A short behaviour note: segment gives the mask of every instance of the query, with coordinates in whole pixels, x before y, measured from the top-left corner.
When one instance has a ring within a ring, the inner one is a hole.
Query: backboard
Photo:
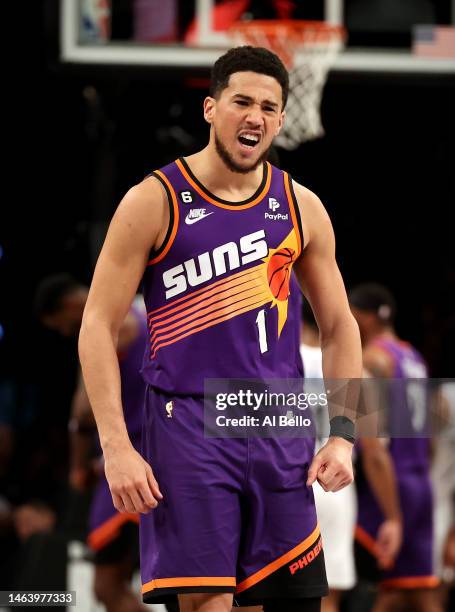
[[[231,17],[223,13],[228,3],[205,0],[61,0],[61,58],[63,62],[102,65],[136,65],[140,66],[208,68],[230,45],[230,40],[222,24]],[[439,57],[429,57],[424,52],[416,53],[412,49],[413,31],[417,33],[414,39],[427,42],[430,47],[437,42],[436,24],[448,26],[455,21],[455,0],[339,0],[294,0],[295,14],[298,18],[314,18],[345,26],[348,32],[348,45],[331,70],[353,72],[420,74],[455,74],[455,52],[453,48],[453,31],[447,28],[449,49]],[[273,1],[236,0],[229,2],[229,9],[243,16],[256,18],[275,5]],[[89,18],[105,22],[97,31]],[[429,27],[419,30],[414,28],[423,25]]]

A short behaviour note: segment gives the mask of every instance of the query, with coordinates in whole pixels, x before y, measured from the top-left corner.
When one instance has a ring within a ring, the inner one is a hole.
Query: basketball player
[[[328,495],[316,481],[313,486],[318,517],[324,542],[324,553],[329,590],[329,595],[322,600],[322,612],[337,612],[340,608],[342,593],[353,588],[356,581],[353,540],[357,510],[357,505],[354,484],[349,485],[340,491]],[[384,514],[385,519],[378,531],[376,554],[380,563],[385,566],[394,561],[401,545],[402,534],[400,509],[393,466],[389,454],[377,438],[369,438],[362,441],[363,451],[361,455],[363,469]],[[300,348],[306,380],[311,384],[311,380],[321,379],[323,375],[319,333],[315,319],[306,299],[302,307],[303,319]],[[327,431],[327,408],[317,407],[317,414],[318,427],[321,432]],[[317,438],[320,446],[324,437],[323,433]]]
[[[360,378],[361,350],[358,328],[351,313],[335,258],[334,237],[329,219],[318,197],[263,160],[283,123],[289,75],[278,57],[263,48],[240,47],[227,52],[213,66],[211,95],[204,100],[204,118],[210,126],[209,144],[200,152],[169,164],[129,191],[114,216],[95,271],[80,333],[80,356],[88,393],[94,410],[105,459],[105,469],[117,510],[141,513],[141,567],[144,601],[158,601],[169,593],[178,593],[181,612],[225,612],[236,604],[264,605],[265,612],[316,611],[327,588],[321,543],[311,486],[316,479],[328,491],[341,489],[352,481],[351,459],[354,423],[339,416],[332,419],[330,441],[312,458],[313,441],[308,438],[204,438],[203,407],[204,379],[272,379],[298,377],[299,322],[287,320],[290,272],[294,268],[314,310],[321,332],[325,377]],[[142,372],[148,384],[145,406],[143,458],[131,446],[123,418],[115,343],[122,322],[141,280],[147,309],[150,336]]]
[[[97,597],[106,607],[108,612],[139,611],[145,609],[130,588],[131,575],[138,560],[138,513],[119,513],[114,507],[106,478],[103,473],[99,476],[90,511],[88,544],[94,552],[95,572],[94,590]],[[137,308],[131,308],[120,327],[117,347],[122,388],[122,402],[131,442],[135,448],[139,448],[141,434],[143,401],[145,390],[140,372],[147,331],[145,317]],[[89,289],[68,275],[63,274],[45,278],[38,288],[35,299],[35,310],[43,324],[64,336],[72,336],[78,334]],[[78,490],[83,490],[88,483],[92,466],[93,432],[93,416],[81,377],[73,399],[70,427],[72,457],[69,483]]]
[[[374,610],[380,612],[401,608],[424,612],[435,612],[441,610],[433,592],[438,583],[432,569],[433,539],[432,510],[432,493],[430,483],[429,438],[420,437],[399,438],[392,436],[388,445],[395,468],[403,517],[403,544],[393,566],[379,574],[380,590]],[[364,350],[364,366],[375,377],[394,379],[426,378],[427,374],[426,365],[417,350],[397,336],[393,326],[396,308],[394,298],[385,287],[372,283],[355,287],[349,295],[353,313],[359,324]],[[360,568],[368,568],[368,556],[375,554],[375,537],[383,516],[366,482],[358,474],[357,483],[358,505],[358,527],[356,531],[357,548],[361,561]],[[403,423],[407,419],[416,425],[420,413],[424,423],[426,410],[425,398],[411,397],[405,388],[389,391],[389,419]],[[423,405],[416,405],[421,399]]]

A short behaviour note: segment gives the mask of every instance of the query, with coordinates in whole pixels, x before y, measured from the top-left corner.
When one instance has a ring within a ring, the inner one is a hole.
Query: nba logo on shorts
[[[277,210],[280,206],[279,202],[274,198],[270,197],[269,200],[269,209],[271,209],[273,211]]]
[[[168,418],[172,418],[173,405],[173,401],[170,401],[166,403],[165,408],[167,415]]]

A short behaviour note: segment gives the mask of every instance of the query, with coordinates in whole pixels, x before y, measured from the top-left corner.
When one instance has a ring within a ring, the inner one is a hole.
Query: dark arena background
[[[62,338],[41,326],[33,311],[35,289],[47,275],[65,272],[88,285],[110,218],[126,191],[151,171],[203,147],[208,139],[208,127],[202,117],[202,101],[208,93],[209,66],[227,48],[227,44],[195,42],[190,50],[183,42],[194,20],[201,18],[204,3],[172,0],[159,2],[149,2],[153,16],[147,28],[138,26],[139,1],[107,0],[111,32],[106,37],[70,20],[79,14],[70,7],[79,1],[37,0],[11,8],[15,13],[7,23],[20,23],[19,44],[5,53],[17,55],[14,75],[4,77],[4,99],[11,108],[4,115],[4,130],[15,132],[4,152],[13,168],[4,177],[0,251],[2,299],[0,325],[0,589],[64,590],[70,583],[70,565],[80,598],[77,610],[97,610],[90,594],[91,569],[83,548],[87,495],[76,495],[68,485],[69,456],[68,429],[72,397],[78,374],[76,338]],[[391,289],[398,303],[397,331],[424,354],[432,378],[454,377],[455,309],[454,207],[455,203],[455,45],[435,59],[411,50],[419,42],[415,25],[448,26],[455,22],[455,6],[450,0],[350,0],[334,2],[294,1],[294,18],[323,19],[325,12],[342,7],[341,21],[348,31],[347,45],[329,74],[320,110],[326,135],[290,150],[277,148],[280,166],[319,196],[330,214],[337,239],[337,259],[347,287],[372,280]],[[17,532],[17,509],[30,500],[39,500],[54,514],[53,530],[41,551],[39,542],[26,542]],[[247,18],[276,18],[277,2],[238,2]],[[346,610],[369,610],[362,593],[344,605]],[[193,54],[202,49],[205,57],[183,60],[188,48]],[[149,46],[156,55],[140,55]],[[73,544],[67,565],[67,541]],[[177,49],[176,59],[167,59],[173,49]]]

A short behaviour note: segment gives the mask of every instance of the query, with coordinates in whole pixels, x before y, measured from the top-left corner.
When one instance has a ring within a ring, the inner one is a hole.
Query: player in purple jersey
[[[327,214],[316,195],[264,160],[283,123],[289,75],[278,57],[264,48],[241,47],[228,51],[213,66],[211,95],[204,100],[204,117],[210,127],[209,145],[200,152],[168,164],[128,192],[114,216],[96,268],[82,324],[79,345],[82,366],[103,449],[107,476],[117,510],[141,513],[141,569],[145,602],[161,601],[168,593],[178,593],[181,611],[221,612],[230,610],[233,604],[263,605],[265,611],[320,610],[320,598],[327,592],[322,547],[311,485],[317,479],[325,490],[338,490],[352,481],[352,422],[339,415],[332,419],[332,436],[314,458],[314,441],[308,438],[204,438],[203,408],[205,379],[266,379],[299,378],[299,318],[288,305],[292,269],[314,309],[321,333],[325,376],[329,378],[361,378],[361,348],[358,328],[352,316],[336,261],[333,231]],[[142,457],[130,444],[123,419],[115,344],[118,329],[141,280],[148,315],[149,341],[144,358],[143,375],[148,385],[144,416],[144,440]]]
[[[144,610],[143,605],[132,592],[130,585],[131,575],[138,559],[138,513],[125,514],[117,512],[112,503],[112,499],[102,465],[95,477],[97,482],[90,508],[88,545],[94,551],[95,571],[94,587],[96,596],[106,607],[109,612],[129,610],[134,611]],[[132,308],[125,318],[119,334],[118,352],[122,391],[122,401],[129,434],[134,448],[139,448],[141,439],[142,413],[145,388],[140,372],[147,332],[145,314],[136,308]],[[39,287],[35,299],[35,309],[43,324],[65,336],[75,336],[79,331],[89,289],[67,275],[57,275],[44,280]],[[81,377],[73,398],[70,426],[71,452],[70,484],[75,490],[84,491],[93,479],[93,438],[91,434],[95,431],[92,412]]]
[[[417,388],[414,382],[412,387],[395,384],[389,390],[388,422],[391,432],[389,448],[395,468],[403,519],[403,542],[399,554],[389,569],[377,573],[375,577],[382,587],[379,593],[374,612],[384,612],[394,609],[410,609],[423,612],[436,612],[440,610],[434,590],[439,580],[433,575],[432,560],[433,546],[432,495],[429,472],[430,464],[430,440],[425,434],[426,410],[426,393],[424,387]],[[396,308],[394,298],[386,288],[377,284],[371,283],[355,287],[349,295],[353,313],[359,324],[364,350],[364,366],[372,376],[397,380],[427,378],[427,368],[421,355],[408,343],[404,342],[397,336],[393,326]],[[377,531],[383,516],[365,479],[359,474],[357,478],[358,502],[358,518],[356,532],[357,549],[360,573],[369,567],[369,560],[375,557]],[[397,437],[406,427],[412,427],[408,437]],[[417,437],[418,432],[423,431],[422,437]]]
[[[324,550],[329,588],[329,594],[322,602],[322,612],[338,612],[341,605],[343,592],[353,588],[356,583],[353,539],[357,507],[354,483],[335,494],[328,495],[315,483],[313,487],[315,494],[316,506],[324,542]],[[386,567],[394,560],[400,548],[402,539],[402,524],[400,506],[393,464],[389,453],[380,440],[374,437],[361,439],[362,450],[361,457],[362,471],[384,515],[384,520],[378,528],[376,540],[376,557],[379,566]],[[322,379],[322,356],[317,325],[308,303],[304,301],[302,309],[303,317],[301,335],[301,351],[306,379]],[[317,412],[318,428],[320,432],[327,431],[328,420],[327,411],[318,407]],[[319,445],[323,435],[319,434]]]

